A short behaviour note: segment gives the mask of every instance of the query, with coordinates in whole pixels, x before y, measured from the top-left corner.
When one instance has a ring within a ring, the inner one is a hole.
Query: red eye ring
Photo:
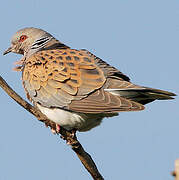
[[[19,42],[22,42],[27,39],[27,36],[26,35],[22,35],[19,40]]]

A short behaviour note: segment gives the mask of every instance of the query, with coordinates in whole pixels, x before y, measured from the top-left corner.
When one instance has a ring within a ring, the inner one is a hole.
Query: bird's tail
[[[126,88],[122,89],[108,89],[107,91],[111,92],[112,94],[121,95],[119,96],[124,97],[131,100],[142,104],[146,104],[155,100],[164,100],[175,99],[171,96],[176,96],[176,94],[167,91],[156,89],[146,87],[142,87],[140,88],[134,88],[128,89]]]

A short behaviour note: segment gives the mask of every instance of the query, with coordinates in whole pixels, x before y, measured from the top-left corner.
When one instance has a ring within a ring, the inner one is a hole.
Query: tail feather
[[[150,88],[146,88],[148,89],[148,93],[150,93],[150,94],[155,96],[156,94],[156,97],[160,99],[160,100],[165,99],[175,99],[171,96],[176,96],[176,94],[166,91],[157,89]]]
[[[142,104],[146,104],[151,102],[155,100],[164,100],[175,99],[171,96],[176,96],[176,94],[167,91],[151,88],[146,87],[143,87],[139,88],[135,88],[127,89],[129,88],[119,89],[104,89],[106,90],[113,94],[118,95],[122,97],[124,97],[131,100]]]

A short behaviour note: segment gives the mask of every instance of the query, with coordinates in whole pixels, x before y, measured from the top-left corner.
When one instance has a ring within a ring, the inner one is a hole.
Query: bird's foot
[[[51,132],[54,134],[59,134],[60,132],[60,125],[56,124],[56,127],[55,128],[51,128]],[[45,126],[48,127],[48,125]]]
[[[56,133],[58,133],[59,135],[60,131],[60,125],[56,124]]]

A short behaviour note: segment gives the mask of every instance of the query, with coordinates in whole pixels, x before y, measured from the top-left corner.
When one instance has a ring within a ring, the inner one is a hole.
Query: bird
[[[119,112],[134,111],[139,111],[144,110],[144,105],[155,100],[164,100],[173,99],[176,94],[166,91],[142,86],[133,84],[128,76],[90,52],[85,49],[76,50],[66,45],[58,40],[49,33],[39,28],[28,27],[19,30],[12,36],[11,45],[3,54],[4,55],[11,52],[23,55],[23,57],[16,63],[17,65],[13,70],[22,72],[22,81],[27,97],[34,105],[37,108],[52,121],[56,124],[56,129],[53,131],[58,131],[62,127],[69,131],[74,129],[82,132],[87,131],[101,124],[103,118],[117,116]]]

